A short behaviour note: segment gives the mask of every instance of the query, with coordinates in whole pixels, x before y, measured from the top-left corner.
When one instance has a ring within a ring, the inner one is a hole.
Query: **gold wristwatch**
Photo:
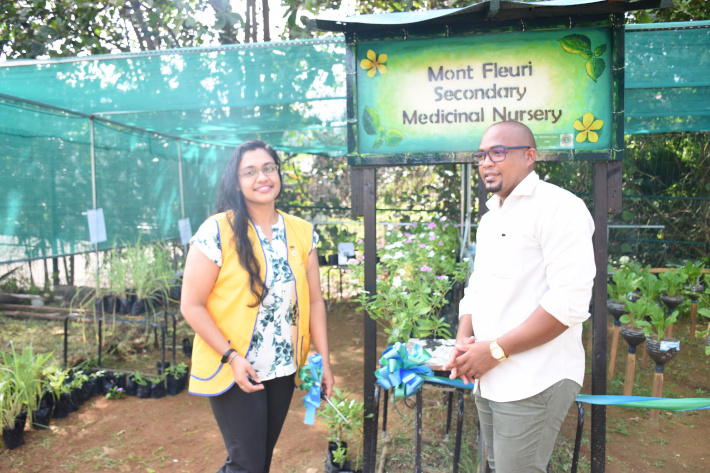
[[[507,358],[504,351],[503,350],[497,342],[497,339],[490,342],[490,351],[493,358],[499,361],[501,361]]]

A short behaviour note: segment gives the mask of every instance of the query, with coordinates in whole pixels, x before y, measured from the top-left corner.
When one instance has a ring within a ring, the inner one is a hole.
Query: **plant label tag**
[[[103,209],[99,208],[97,209],[91,209],[87,211],[87,215],[89,228],[90,240],[91,244],[97,244],[107,240],[105,223]]]
[[[181,243],[183,245],[188,245],[193,234],[191,229],[190,218],[179,219],[178,223],[179,231],[180,231]]]
[[[663,351],[668,351],[672,349],[677,349],[675,350],[680,351],[680,341],[661,341],[660,344],[660,350]]]

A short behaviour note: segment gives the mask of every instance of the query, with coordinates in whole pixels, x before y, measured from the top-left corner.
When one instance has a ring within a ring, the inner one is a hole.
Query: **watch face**
[[[491,350],[492,352],[492,354],[495,359],[500,360],[503,356],[502,349],[499,347],[495,347]]]

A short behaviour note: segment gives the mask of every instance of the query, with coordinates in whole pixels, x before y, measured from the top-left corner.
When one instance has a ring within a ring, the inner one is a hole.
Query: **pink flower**
[[[427,245],[425,244],[420,244],[419,247],[422,248],[427,248]]]
[[[433,235],[430,235],[429,239],[430,241],[434,241],[436,238],[436,236],[432,234]]]
[[[358,245],[363,244],[363,240],[362,239],[357,242]]]
[[[409,239],[405,242],[408,243],[412,243],[412,241],[413,240]]]
[[[418,224],[418,222],[413,222],[413,227],[416,228],[417,228]]]
[[[441,280],[442,279],[448,279],[448,276],[444,275],[441,275],[437,276],[437,279]]]
[[[424,265],[419,269],[423,272],[431,272],[432,270],[433,269],[427,266],[428,265]]]
[[[384,249],[385,245],[384,247],[384,244],[380,244],[382,245],[378,245],[378,249]]]
[[[429,230],[430,229],[436,228],[436,223],[432,222],[428,225]]]
[[[411,238],[412,234],[407,232],[405,232],[405,236],[409,238],[410,236]]]
[[[439,242],[439,246],[444,246],[444,242],[440,240]]]

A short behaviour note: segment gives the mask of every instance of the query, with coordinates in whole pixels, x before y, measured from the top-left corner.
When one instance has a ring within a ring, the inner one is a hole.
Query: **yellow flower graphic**
[[[388,60],[388,55],[383,53],[377,56],[374,50],[368,50],[366,59],[362,59],[360,63],[361,68],[368,70],[367,76],[371,78],[375,76],[378,71],[382,74],[387,74],[387,67],[384,63]]]
[[[587,140],[587,138],[589,142],[596,143],[600,136],[595,132],[603,127],[604,121],[597,119],[597,121],[592,113],[586,113],[583,115],[582,122],[575,120],[572,127],[581,132],[576,135],[576,142],[582,143]]]

